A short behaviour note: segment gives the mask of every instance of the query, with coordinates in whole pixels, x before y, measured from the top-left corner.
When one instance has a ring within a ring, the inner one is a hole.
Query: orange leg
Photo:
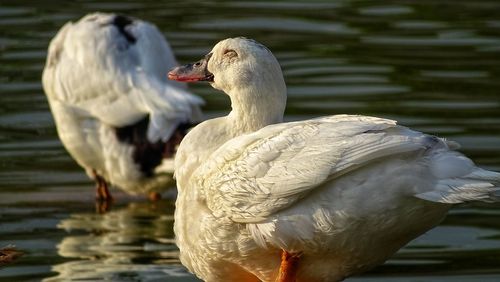
[[[160,193],[156,192],[150,192],[148,195],[149,200],[153,202],[155,202],[161,200],[162,197]]]
[[[101,214],[105,213],[109,211],[113,202],[113,199],[107,188],[107,184],[103,185],[105,186],[99,186],[100,184],[97,184],[99,187],[96,187],[96,199],[95,203],[96,207],[96,212],[100,214]]]
[[[96,196],[99,200],[103,200],[107,201],[112,200],[112,196],[110,192],[109,191],[107,183],[103,179],[99,177],[97,181],[96,188]]]
[[[113,198],[111,194],[108,189],[108,185],[104,178],[97,174],[95,170],[93,171],[95,182],[96,180],[96,211],[99,213],[103,213],[108,212],[110,208],[113,201]]]
[[[96,200],[95,205],[95,207],[96,213],[100,214],[104,214],[108,212],[111,208],[112,204],[112,201],[101,200]]]
[[[278,275],[276,282],[295,282],[296,280],[296,276],[301,253],[288,253],[287,251],[283,250],[282,249],[281,262],[281,263]]]
[[[95,181],[96,181],[96,199],[102,201],[112,201],[113,198],[112,198],[111,194],[108,189],[108,185],[105,179],[96,173],[95,169],[93,172]]]

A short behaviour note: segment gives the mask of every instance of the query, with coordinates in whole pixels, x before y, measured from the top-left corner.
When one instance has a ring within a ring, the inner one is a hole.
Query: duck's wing
[[[178,124],[198,118],[199,106],[204,102],[177,84],[167,83],[166,74],[176,63],[171,50],[163,36],[156,27],[146,22],[112,14],[95,13],[87,16],[76,23],[67,23],[51,42],[43,77],[44,88],[49,99],[76,109],[81,115],[93,117],[113,127],[123,127],[134,123],[149,115],[151,121],[148,131],[148,139],[153,142],[160,139],[166,140]]]
[[[200,197],[204,198],[208,206],[216,216],[227,216],[238,222],[258,222],[291,205],[327,181],[383,157],[424,149],[442,140],[424,135],[396,125],[395,121],[371,117],[340,115],[305,121],[280,124],[266,127],[259,131],[230,140],[213,153],[207,162],[196,170],[193,175],[196,185],[201,188]]]

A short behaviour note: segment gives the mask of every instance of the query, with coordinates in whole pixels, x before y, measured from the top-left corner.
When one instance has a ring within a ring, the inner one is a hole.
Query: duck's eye
[[[229,58],[236,57],[239,55],[236,53],[237,52],[231,49],[228,49],[224,51],[224,56]]]

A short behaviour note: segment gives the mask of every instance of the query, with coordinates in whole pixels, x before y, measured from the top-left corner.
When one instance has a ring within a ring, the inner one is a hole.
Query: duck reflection
[[[166,281],[197,281],[180,264],[178,257],[178,250],[174,243],[173,224],[174,201],[169,200],[163,200],[153,203],[148,202],[130,203],[123,207],[114,207],[113,210],[104,214],[86,213],[73,214],[59,223],[58,228],[66,230],[69,235],[62,239],[57,248],[60,256],[71,260],[53,266],[52,271],[58,273],[57,276],[45,279],[46,282],[60,281],[91,280],[132,281]]]

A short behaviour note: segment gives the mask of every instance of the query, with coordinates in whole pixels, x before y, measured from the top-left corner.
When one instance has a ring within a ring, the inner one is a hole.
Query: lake
[[[65,151],[57,137],[55,127],[40,82],[48,43],[64,23],[94,11],[117,12],[151,21],[165,34],[181,63],[196,61],[209,51],[216,42],[227,37],[242,36],[256,39],[271,49],[281,63],[288,86],[287,121],[341,113],[372,115],[399,120],[400,124],[459,142],[463,152],[484,168],[500,171],[500,2],[492,0],[392,1],[154,1],[51,1],[1,0],[0,9],[0,247],[13,244],[26,253],[16,264],[0,269],[0,281],[198,281],[180,265],[172,231],[175,194],[172,190],[160,202],[151,203],[142,198],[132,198],[114,189],[116,200],[109,213],[101,214],[95,212],[93,184]],[[442,224],[409,244],[383,265],[370,272],[346,281],[500,281],[500,204],[472,204],[456,206]],[[205,110],[207,118],[228,113],[230,100],[205,84],[192,85],[191,89],[208,101]]]

